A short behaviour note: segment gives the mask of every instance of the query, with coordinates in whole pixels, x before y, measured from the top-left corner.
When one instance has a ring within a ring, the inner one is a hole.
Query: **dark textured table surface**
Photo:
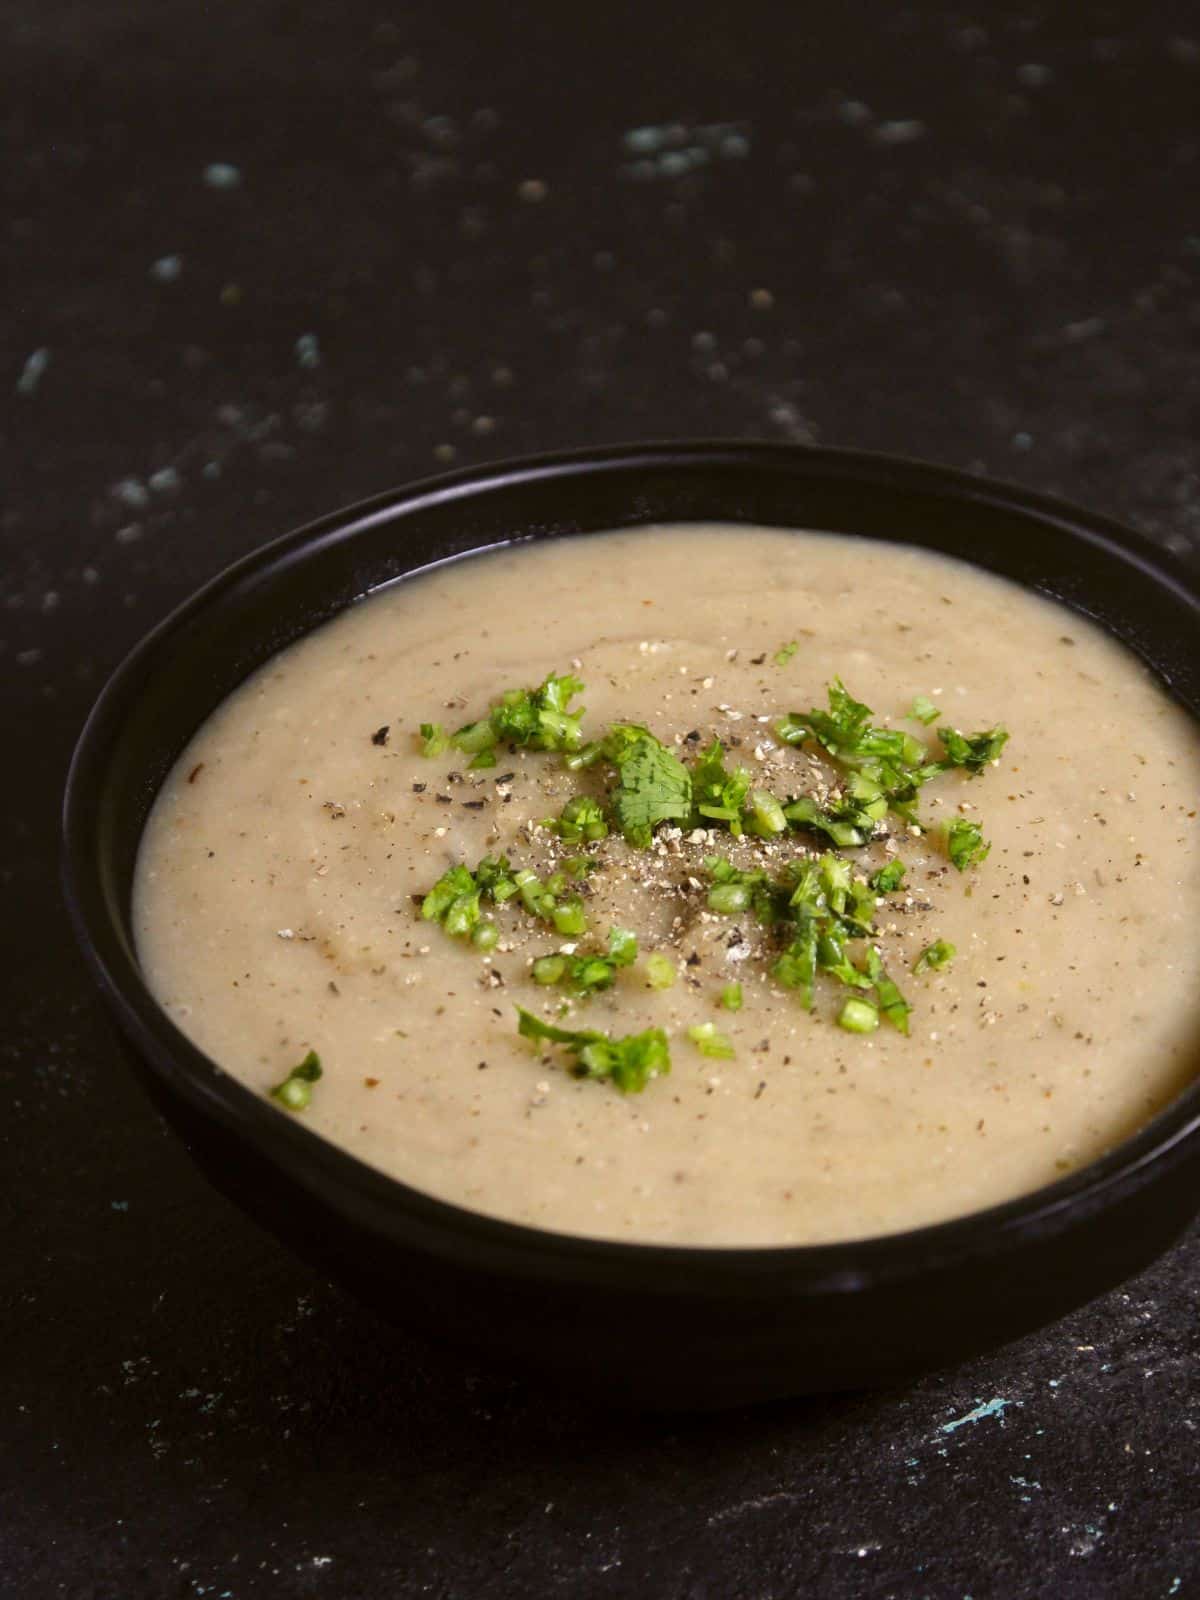
[[[727,435],[853,445],[924,456],[1065,494],[1126,519],[1195,563],[1199,544],[1200,23],[1155,5],[977,8],[848,3],[834,8],[420,5],[9,0],[0,6],[4,187],[2,687],[9,774],[2,803],[6,1004],[0,1040],[2,1255],[0,1590],[4,1596],[627,1596],[1164,1597],[1200,1593],[1195,1231],[1140,1280],[1017,1346],[907,1387],[703,1419],[602,1416],[380,1325],[209,1191],[120,1067],[58,904],[56,821],[65,760],[104,676],[149,624],[232,558],[317,513],[453,463],[629,437]]]

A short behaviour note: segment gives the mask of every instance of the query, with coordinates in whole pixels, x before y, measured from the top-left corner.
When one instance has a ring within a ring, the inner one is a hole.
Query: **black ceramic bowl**
[[[248,1212],[390,1317],[635,1405],[705,1407],[893,1380],[1001,1343],[1045,1323],[1145,1266],[1178,1235],[1200,1203],[1200,1087],[1194,1087],[1135,1137],[1085,1170],[1013,1203],[905,1234],[831,1246],[703,1249],[582,1240],[489,1219],[428,1197],[360,1163],[265,1102],[202,1055],[155,1004],[140,974],[130,926],[131,883],[140,834],[158,788],[195,728],[240,681],[273,653],[376,586],[439,561],[507,542],[560,537],[657,521],[720,520],[847,532],[949,552],[1029,586],[1096,620],[1149,663],[1178,702],[1200,716],[1200,594],[1184,574],[1137,536],[1106,520],[1011,487],[915,463],[847,453],[739,443],[597,450],[471,471],[402,490],[326,518],[261,549],[219,577],[164,622],[124,663],[103,693],[80,739],[65,798],[66,889],[78,934],[141,1078],[208,1176]]]

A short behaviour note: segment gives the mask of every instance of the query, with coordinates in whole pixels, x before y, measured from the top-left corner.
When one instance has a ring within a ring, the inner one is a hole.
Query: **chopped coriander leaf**
[[[451,738],[455,748],[465,753],[479,753],[489,749],[496,743],[496,735],[489,717],[460,727]]]
[[[270,1089],[269,1094],[287,1109],[297,1111],[305,1109],[311,1102],[311,1085],[322,1077],[323,1071],[320,1059],[316,1052],[310,1049],[299,1064],[293,1067],[284,1080]]]
[[[638,848],[648,848],[654,828],[662,821],[686,822],[692,812],[692,780],[687,768],[647,729],[633,724],[618,724],[611,728],[604,742],[604,754],[617,767],[618,784],[612,798],[614,816],[626,841]]]
[[[423,755],[435,757],[451,747],[474,756],[471,767],[483,768],[496,764],[492,749],[498,743],[547,751],[574,751],[582,746],[581,711],[571,712],[570,703],[583,689],[582,681],[570,674],[556,676],[551,673],[537,689],[505,691],[485,717],[463,725],[452,736],[438,723],[421,724]]]
[[[907,1035],[909,1031],[908,1017],[912,1009],[895,983],[888,975],[878,951],[869,945],[866,954],[866,971],[875,987],[880,1014],[901,1033]]]
[[[911,718],[927,726],[936,720],[939,714],[939,709],[935,703],[924,695],[918,695],[913,698],[910,713]]]
[[[752,889],[746,884],[737,882],[715,884],[708,894],[707,903],[711,909],[723,914],[735,915],[749,908],[753,897]]]
[[[476,879],[464,865],[457,865],[447,870],[422,900],[421,914],[424,919],[441,922],[458,898],[476,892]]]
[[[817,941],[817,964],[820,969],[827,972],[847,986],[864,989],[872,987],[872,980],[851,962],[845,951],[843,935],[833,926],[829,925],[820,931]]]
[[[733,982],[724,987],[721,993],[719,1002],[724,1009],[735,1012],[741,1009],[743,1002],[743,995],[741,983]]]
[[[752,789],[747,798],[747,826],[750,832],[760,837],[769,838],[787,832],[788,821],[780,802],[765,790]]]
[[[798,651],[798,641],[788,641],[775,652],[772,658],[773,664],[781,667],[787,664]]]
[[[485,856],[480,862],[474,874],[475,880],[483,894],[497,903],[502,903],[518,892],[518,887],[514,877],[509,871],[509,863],[506,857],[494,858]]]
[[[806,860],[793,868],[794,885],[788,901],[789,912],[796,916],[817,914],[826,911],[826,891],[822,879],[821,865],[818,861]]]
[[[499,904],[518,896],[527,912],[551,923],[562,936],[576,936],[586,930],[587,922],[583,901],[578,896],[562,894],[568,883],[565,874],[556,875],[544,884],[530,869],[511,870],[507,858],[483,857],[474,873],[461,863],[447,870],[422,900],[421,915],[426,920],[439,922],[450,937],[469,937],[483,950],[494,948],[499,936],[491,920],[482,918],[481,903],[486,900]]]
[[[944,770],[942,762],[929,762],[926,746],[903,730],[871,726],[870,709],[850,696],[837,678],[828,688],[829,709],[790,714],[777,722],[775,732],[786,743],[797,745],[812,737],[839,762],[852,769],[848,799],[832,811],[824,811],[809,797],[803,797],[784,808],[790,822],[824,831],[836,846],[848,847],[866,842],[889,808],[912,822],[918,788]]]
[[[862,937],[872,932],[875,903],[874,892],[865,880],[853,874],[850,861],[831,852],[826,852],[816,861],[807,861],[797,869],[793,868],[795,883],[789,902],[793,914],[832,916],[850,937]]]
[[[494,751],[490,749],[485,749],[476,754],[469,764],[469,770],[477,770],[495,767],[498,763]]]
[[[727,1036],[719,1031],[711,1021],[687,1027],[687,1036],[704,1057],[716,1059],[733,1059],[735,1055],[733,1044]]]
[[[645,964],[646,981],[650,988],[657,990],[664,990],[671,987],[676,982],[677,972],[675,965],[665,956],[658,952],[653,952],[647,956]]]
[[[453,937],[462,937],[472,934],[480,920],[480,893],[477,888],[471,891],[457,896],[447,909],[442,919],[442,925],[446,932]]]
[[[420,734],[421,754],[427,758],[433,758],[442,754],[450,747],[450,737],[441,723],[420,723]]]
[[[612,986],[618,969],[632,964],[637,955],[637,938],[632,932],[614,927],[610,930],[607,954],[591,954],[569,955],[561,952],[541,957],[533,962],[531,972],[534,981],[543,986],[567,985],[575,994],[584,995]]]
[[[669,1046],[664,1031],[655,1027],[638,1034],[615,1038],[594,1030],[570,1031],[545,1023],[518,1006],[519,1034],[528,1038],[564,1045],[575,1058],[569,1069],[576,1077],[608,1079],[623,1093],[641,1092],[652,1078],[667,1074],[670,1070]]]
[[[826,712],[815,707],[806,713],[792,713],[775,726],[778,737],[790,744],[799,744],[810,738],[816,739],[834,756],[857,754],[869,725],[871,714],[870,708],[854,699],[847,691],[838,677],[827,688],[829,708]]]
[[[874,873],[869,880],[870,887],[880,894],[892,893],[901,886],[906,870],[904,863],[898,859],[894,859]]]
[[[867,936],[873,932],[876,897],[868,882],[859,876],[851,881],[846,905],[840,914],[846,931],[852,936]]]
[[[871,714],[870,708],[849,694],[840,678],[836,678],[827,688],[829,709],[827,714],[815,710],[808,713],[815,736],[835,755],[840,750],[855,751],[869,725]]]
[[[982,830],[979,824],[959,817],[946,826],[946,839],[948,854],[953,865],[961,872],[981,863],[990,852],[991,844],[983,839]]]
[[[956,954],[956,948],[952,943],[939,939],[925,948],[918,957],[912,969],[915,974],[926,970],[935,970],[946,967]]]
[[[599,741],[590,741],[569,752],[564,757],[564,764],[570,771],[578,771],[589,767],[602,758],[604,752],[603,743]]]
[[[563,869],[572,876],[578,879],[586,878],[592,871],[596,870],[598,863],[586,856],[577,856],[564,859],[562,863]]]
[[[818,878],[825,902],[835,914],[840,914],[845,910],[850,893],[852,878],[850,860],[826,851],[818,862]]]
[[[713,822],[724,822],[736,837],[742,833],[742,811],[752,781],[751,774],[742,767],[731,774],[725,769],[723,745],[715,739],[700,756],[692,769],[691,778],[697,825]]]
[[[554,896],[531,869],[523,868],[514,873],[513,880],[525,909],[532,914],[549,921],[555,905]]]
[[[568,896],[550,906],[549,917],[557,931],[565,937],[577,936],[585,931],[587,926],[586,912],[582,900],[576,896]]]
[[[872,817],[881,818],[889,808],[907,821],[916,821],[915,805],[920,788],[944,771],[940,762],[906,763],[903,757],[898,760],[876,757],[862,761],[852,782],[852,792],[862,795],[868,792],[866,786],[870,785],[878,798],[884,802],[882,807],[868,805],[864,808]]]
[[[781,741],[790,745],[801,745],[810,735],[810,728],[807,720],[798,713],[790,713],[776,721],[774,728],[775,734]]]
[[[586,796],[575,796],[566,803],[557,819],[547,819],[542,825],[556,834],[566,843],[573,844],[598,841],[606,837],[609,831],[602,808],[596,799]]]
[[[707,896],[708,907],[723,914],[735,915],[750,909],[760,922],[768,923],[777,919],[778,913],[775,901],[782,897],[773,891],[765,872],[760,869],[748,870],[738,869],[724,857],[710,856],[704,858],[704,863],[714,883]]]
[[[583,744],[581,724],[582,711],[572,713],[569,709],[570,703],[584,688],[583,682],[571,674],[556,676],[551,673],[536,690],[511,690],[502,695],[489,714],[489,721],[496,740],[513,746],[553,751],[572,751]]]
[[[837,846],[847,848],[862,845],[874,830],[875,822],[851,807],[848,815],[840,815],[820,808],[811,796],[801,796],[782,807],[784,817],[795,825],[823,833]]]
[[[811,1012],[814,1004],[814,986],[817,967],[817,955],[820,924],[816,918],[806,914],[799,921],[796,937],[777,959],[772,968],[772,976],[783,986],[797,991],[802,1006]]]
[[[572,987],[582,994],[610,987],[614,981],[617,964],[610,958],[601,956],[570,957],[571,965],[569,976]]]
[[[987,765],[998,759],[1009,737],[1007,730],[998,726],[967,737],[950,727],[940,727],[937,732],[946,754],[944,766],[965,768],[974,775],[979,775]]]
[[[848,1031],[860,1034],[874,1032],[879,1026],[879,1014],[875,1007],[868,1002],[856,997],[847,998],[837,1019],[839,1025]]]

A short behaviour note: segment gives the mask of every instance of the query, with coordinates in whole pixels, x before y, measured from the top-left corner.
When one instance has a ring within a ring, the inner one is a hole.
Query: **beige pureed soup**
[[[471,558],[377,593],[269,662],[215,712],[183,755],[153,808],[134,888],[139,952],[154,993],[183,1030],[222,1067],[332,1141],[419,1189],[488,1214],[582,1235],[706,1245],[813,1243],[886,1233],[963,1214],[1043,1186],[1113,1147],[1179,1093],[1198,1067],[1200,740],[1195,726],[1121,647],[1073,613],[962,563],[876,542],[763,529],[683,526],[596,535]]]

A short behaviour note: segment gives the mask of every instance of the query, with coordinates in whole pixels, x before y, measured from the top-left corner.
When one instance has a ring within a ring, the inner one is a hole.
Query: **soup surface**
[[[150,985],[171,1017],[223,1068],[265,1095],[312,1049],[324,1067],[300,1116],[316,1131],[415,1187],[486,1213],[577,1235],[696,1244],[816,1243],[891,1232],[983,1208],[1051,1182],[1126,1138],[1189,1083],[1198,1066],[1200,736],[1125,649],[1073,613],[962,563],[874,541],[764,529],[686,526],[549,541],[452,563],[374,595],[268,662],[201,727],[158,797],[142,846],[134,894],[139,950]],[[845,801],[851,774],[813,737],[791,746],[775,732],[780,715],[820,706],[838,676],[882,728],[907,731],[940,757],[939,729],[1009,729],[1009,743],[976,774],[961,766],[926,782],[907,818],[889,810],[866,847],[839,849],[859,882],[898,858],[906,877],[875,897],[873,939],[844,944],[858,971],[873,948],[913,1009],[887,1013],[886,995],[818,971],[811,1011],[780,976],[781,929],[746,909],[712,909],[714,856],[789,885],[834,844],[802,825],[761,839],[696,816],[658,825],[647,849],[620,836],[565,843],[543,824],[582,792],[607,805],[611,765],[569,771],[561,753],[497,744],[491,768],[455,747],[424,755],[420,723],[472,724],[504,693],[570,670],[585,682],[583,737],[599,738],[612,723],[642,723],[688,764],[719,736],[729,772],[746,767],[756,788],[785,800],[814,791],[826,811]],[[559,898],[586,911],[586,932],[564,931],[514,897],[486,910],[499,938],[489,950],[421,915],[421,900],[450,867],[490,856],[571,885]],[[635,1094],[570,1072],[579,1048],[518,1035],[516,1006],[548,1024],[621,1036],[662,1028],[671,1068]],[[610,927],[635,933],[640,955],[589,995],[534,980],[535,959],[605,952]],[[958,871],[948,856],[947,823],[977,822],[991,853]],[[953,960],[912,970],[938,940],[956,947]],[[848,999],[865,1005],[859,1034],[837,1024]]]

